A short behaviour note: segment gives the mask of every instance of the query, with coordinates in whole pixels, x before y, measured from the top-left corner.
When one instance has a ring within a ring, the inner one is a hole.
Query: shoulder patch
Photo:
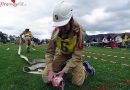
[[[84,46],[83,42],[79,42],[81,43],[78,43],[78,49],[82,50]]]
[[[76,31],[76,34],[78,38],[80,35],[80,29],[79,27]]]

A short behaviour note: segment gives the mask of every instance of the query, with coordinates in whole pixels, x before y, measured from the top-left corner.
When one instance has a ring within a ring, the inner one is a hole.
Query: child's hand
[[[56,74],[52,71],[49,71],[48,76],[48,81],[51,82],[54,76],[55,78]]]

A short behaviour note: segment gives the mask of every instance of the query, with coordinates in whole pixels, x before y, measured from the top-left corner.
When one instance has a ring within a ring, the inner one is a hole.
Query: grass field
[[[95,68],[96,72],[94,76],[92,77],[88,77],[83,85],[79,87],[76,86],[71,84],[71,74],[66,75],[65,80],[65,90],[130,90],[130,49],[124,49],[114,48],[116,49],[97,47],[86,47],[83,52],[83,55],[82,60],[88,60],[93,67]],[[18,46],[13,44],[4,44],[6,45],[0,44],[0,90],[56,90],[58,89],[54,89],[51,84],[44,84],[42,80],[40,75],[36,75],[24,73],[22,70],[23,67],[27,65],[17,54]],[[42,58],[44,58],[46,46],[35,46],[36,50],[29,53],[28,52],[27,54],[25,49],[22,49],[22,53],[28,57],[29,59],[30,60]],[[9,51],[8,49],[9,47]]]

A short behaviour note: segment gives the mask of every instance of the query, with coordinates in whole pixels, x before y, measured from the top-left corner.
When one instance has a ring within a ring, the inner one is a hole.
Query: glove
[[[55,78],[56,74],[52,71],[49,71],[48,76],[48,81],[51,82],[54,76]]]

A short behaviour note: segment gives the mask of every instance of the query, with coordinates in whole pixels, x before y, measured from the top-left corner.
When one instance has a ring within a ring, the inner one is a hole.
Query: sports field
[[[90,64],[94,67],[96,72],[94,76],[88,77],[83,85],[79,87],[76,86],[71,84],[71,73],[67,74],[65,78],[65,90],[130,90],[130,49],[123,49],[115,48],[115,49],[99,47],[86,47],[83,52],[82,59],[83,60],[88,60]],[[12,44],[0,44],[0,90],[57,90],[59,89],[54,89],[51,84],[44,84],[40,75],[36,75],[24,73],[22,70],[24,66],[27,66],[27,63],[26,63],[17,55],[18,45]],[[44,58],[45,52],[47,46],[43,45],[44,46],[36,46],[35,49],[37,50],[33,50],[29,53],[27,53],[24,46],[22,48],[22,54],[26,55],[29,59],[30,60]]]

